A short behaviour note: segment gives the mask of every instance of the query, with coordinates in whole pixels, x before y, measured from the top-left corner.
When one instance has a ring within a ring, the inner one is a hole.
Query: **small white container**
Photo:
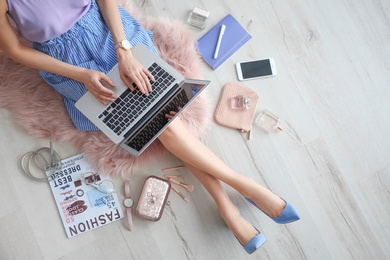
[[[204,29],[205,29],[209,15],[210,14],[209,11],[202,9],[198,7],[194,7],[192,11],[191,11],[187,20],[187,23],[190,25],[203,30]]]

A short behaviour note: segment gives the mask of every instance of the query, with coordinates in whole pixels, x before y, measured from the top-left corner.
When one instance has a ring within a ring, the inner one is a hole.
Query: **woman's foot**
[[[285,201],[286,205],[284,209],[281,214],[277,217],[271,217],[271,219],[280,224],[285,224],[296,221],[300,219],[300,216],[298,212],[294,206],[291,204],[286,202]],[[251,200],[247,198],[246,198],[250,203],[259,209],[264,212],[261,208],[260,208]]]
[[[266,240],[265,236],[261,233],[259,231],[259,234],[254,237],[246,244],[243,247],[249,255],[250,254],[251,254],[264,244],[266,241]]]
[[[247,199],[251,200],[254,204],[256,206],[260,209],[266,214],[270,217],[273,218],[279,217],[282,213],[286,206],[286,202],[266,188],[260,185],[253,180],[249,178],[246,181],[249,187],[244,192],[240,193]]]
[[[221,209],[219,213],[235,236],[240,243],[248,253],[252,253],[254,251],[259,247],[265,242],[265,237],[245,219],[241,216],[237,208],[233,204],[228,207],[224,207],[224,209]]]
[[[259,185],[252,180],[250,180],[252,185],[252,192],[247,196],[244,195],[247,200],[253,205],[262,211],[278,224],[284,224],[292,222],[300,219],[299,213],[294,206],[288,203],[284,200],[277,196],[269,190]]]

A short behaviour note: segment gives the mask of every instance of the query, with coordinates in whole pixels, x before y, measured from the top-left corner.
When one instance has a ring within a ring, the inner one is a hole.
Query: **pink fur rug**
[[[31,135],[40,138],[48,138],[55,141],[71,143],[82,150],[90,162],[99,172],[112,176],[128,177],[140,167],[144,167],[154,161],[166,151],[162,144],[157,140],[139,157],[133,157],[112,142],[101,131],[91,132],[79,132],[75,128],[65,109],[61,95],[42,81],[37,71],[18,64],[9,59],[0,51],[0,99],[0,106],[9,110],[17,122]],[[187,78],[201,78],[199,66],[200,58],[195,47],[195,39],[191,32],[182,22],[168,19],[147,17],[140,15],[140,11],[131,6],[126,0],[120,3],[130,12],[148,29],[155,33],[154,42],[162,58],[176,68]],[[206,131],[210,118],[210,103],[205,91],[191,105],[187,110],[182,113],[181,118],[198,137]]]

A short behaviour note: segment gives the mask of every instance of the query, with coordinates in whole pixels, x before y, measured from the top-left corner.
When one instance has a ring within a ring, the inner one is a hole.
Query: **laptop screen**
[[[128,138],[129,139],[120,146],[133,154],[139,152],[137,153],[141,153],[152,141],[156,139],[169,124],[172,120],[170,121],[164,116],[170,112],[170,111],[174,111],[178,111],[177,115],[174,117],[177,117],[205,88],[209,85],[210,81],[202,80],[186,80],[181,86],[178,92],[168,101],[164,107],[163,107],[146,123],[144,125],[136,134]],[[181,107],[181,110],[178,110],[178,107]]]

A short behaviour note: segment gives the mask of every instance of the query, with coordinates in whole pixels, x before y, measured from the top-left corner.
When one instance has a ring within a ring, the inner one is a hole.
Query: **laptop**
[[[106,105],[99,102],[90,92],[86,92],[74,105],[93,123],[106,135],[114,142],[134,156],[139,156],[168,126],[211,82],[208,80],[187,80],[174,68],[167,63],[143,44],[139,44],[132,48],[132,52],[135,58],[146,68],[151,72],[155,79],[155,83],[152,83],[152,92],[147,96],[142,94],[138,89],[131,91],[120,78],[117,64],[107,74],[114,83],[116,88],[112,88],[102,83],[107,87],[113,90],[118,99]],[[175,116],[174,118],[168,121],[164,116],[171,111],[177,111],[177,107],[182,107]]]

